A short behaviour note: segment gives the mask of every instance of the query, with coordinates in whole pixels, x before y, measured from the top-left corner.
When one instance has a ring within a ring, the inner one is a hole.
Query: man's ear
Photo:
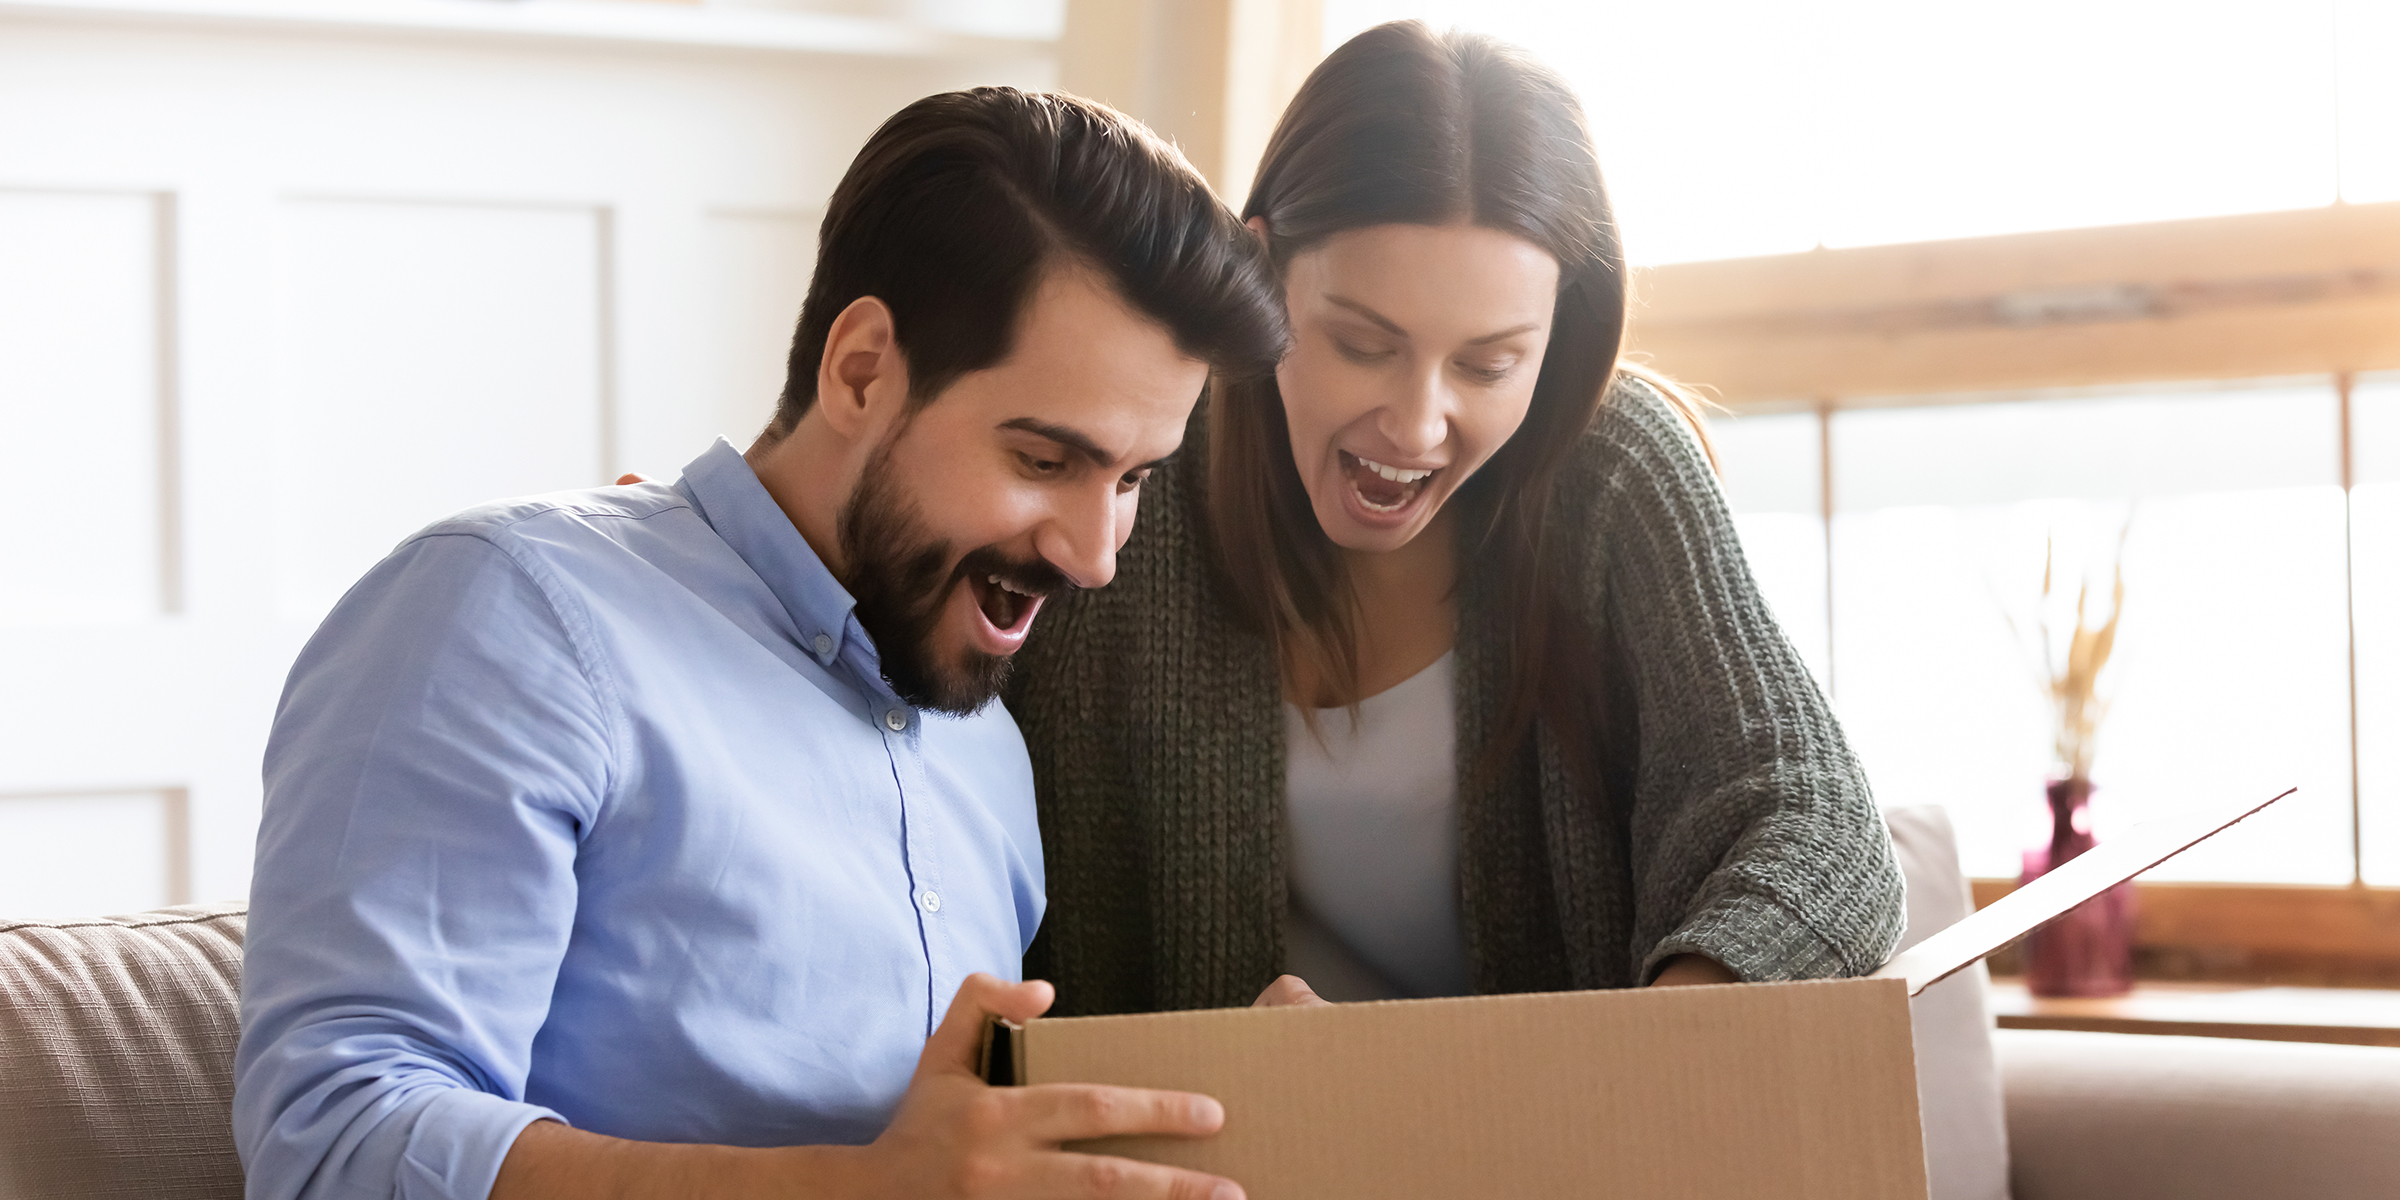
[[[878,407],[906,402],[909,387],[906,363],[898,345],[892,312],[882,300],[869,296],[852,301],[832,322],[820,363],[816,406],[831,429],[847,438],[860,438],[874,422]]]

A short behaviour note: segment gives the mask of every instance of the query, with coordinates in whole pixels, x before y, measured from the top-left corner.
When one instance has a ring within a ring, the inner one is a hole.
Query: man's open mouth
[[[1030,624],[1045,598],[1044,594],[998,573],[988,573],[980,576],[971,573],[966,580],[978,608],[996,631],[1008,636],[1020,636]]]
[[[1375,513],[1396,513],[1406,509],[1421,495],[1431,479],[1439,473],[1440,468],[1398,468],[1359,457],[1346,451],[1339,451],[1340,462],[1349,481],[1363,507]]]

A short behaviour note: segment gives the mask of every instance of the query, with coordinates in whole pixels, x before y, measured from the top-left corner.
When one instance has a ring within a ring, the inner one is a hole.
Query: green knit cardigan
[[[1902,928],[1902,881],[1866,781],[1821,693],[1779,629],[1749,572],[1710,465],[1680,415],[1644,383],[1620,381],[1554,486],[1554,527],[1589,621],[1619,649],[1605,658],[1623,724],[1596,782],[1571,769],[1545,725],[1500,772],[1475,767],[1503,699],[1505,648],[1483,580],[1462,582],[1457,653],[1461,925],[1479,993],[1636,986],[1676,953],[1704,953],[1749,981],[1864,974],[1885,961]],[[1006,698],[1032,753],[1050,903],[1025,971],[1058,985],[1060,1015],[1246,1005],[1282,968],[1287,917],[1284,730],[1278,669],[1267,641],[1232,609],[1211,554],[1202,495],[1207,453],[1204,404],[1176,460],[1152,475],[1112,586],[1054,600],[1015,663]]]

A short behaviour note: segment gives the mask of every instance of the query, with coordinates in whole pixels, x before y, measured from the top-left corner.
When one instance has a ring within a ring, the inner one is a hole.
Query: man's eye
[[[1034,475],[1043,476],[1054,475],[1064,470],[1066,464],[1059,460],[1044,460],[1029,454],[1020,453],[1019,457],[1027,470]]]
[[[1121,478],[1119,492],[1129,492],[1138,488],[1150,477],[1151,470],[1145,469],[1129,473]]]

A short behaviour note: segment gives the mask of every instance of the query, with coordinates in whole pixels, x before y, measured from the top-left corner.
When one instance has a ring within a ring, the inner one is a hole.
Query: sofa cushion
[[[2400,1195],[2400,1049],[2112,1033],[2004,1030],[1995,1038],[2004,1072],[2016,1200],[2387,1200]]]
[[[244,1181],[229,1125],[245,906],[180,906],[131,916],[46,922],[0,921],[0,1115],[0,1195],[28,1200],[51,1197],[240,1200]]]
[[[2009,1200],[2009,1144],[1992,1044],[1986,968],[1979,962],[1911,999],[1911,1016],[1931,1200]],[[1953,830],[1945,811],[1936,805],[1891,808],[1884,813],[1907,886],[1907,922],[1900,945],[1903,950],[1972,913],[1972,893],[1959,865]]]

